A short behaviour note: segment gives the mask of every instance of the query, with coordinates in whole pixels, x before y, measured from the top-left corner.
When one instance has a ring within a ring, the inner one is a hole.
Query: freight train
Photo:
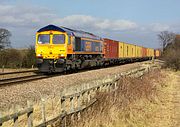
[[[155,50],[151,48],[146,48],[144,47],[117,41],[105,38],[100,37],[91,33],[72,29],[64,27],[60,27],[53,25],[48,25],[38,30],[36,34],[36,48],[37,66],[40,72],[46,72],[50,73],[55,72],[60,72],[72,70],[76,70],[91,67],[101,67],[109,65],[129,62],[133,62],[147,60],[151,59],[154,57],[160,57],[160,50]]]

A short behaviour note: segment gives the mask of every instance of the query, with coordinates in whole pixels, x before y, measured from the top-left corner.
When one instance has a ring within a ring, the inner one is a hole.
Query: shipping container
[[[155,56],[156,58],[160,56],[160,50],[155,50]]]
[[[140,46],[136,46],[136,56],[137,58],[142,57],[142,47]]]
[[[147,48],[143,47],[142,48],[142,57],[147,57]]]
[[[129,50],[128,52],[129,48],[129,45],[126,43],[124,43],[124,58],[128,58],[129,54]]]
[[[104,56],[105,58],[114,59],[118,59],[119,54],[118,51],[119,47],[119,43],[120,42],[109,39],[104,39]]]
[[[150,48],[147,48],[147,56],[149,57],[153,57],[154,55],[154,49]]]
[[[154,54],[154,49],[150,49],[151,55],[151,57],[155,57],[154,56],[155,52]]]
[[[136,57],[136,45],[131,44],[131,57],[134,57],[132,58]]]
[[[150,52],[148,47],[147,49],[147,57],[151,56],[150,55]]]
[[[119,42],[119,58],[124,58],[124,42]]]

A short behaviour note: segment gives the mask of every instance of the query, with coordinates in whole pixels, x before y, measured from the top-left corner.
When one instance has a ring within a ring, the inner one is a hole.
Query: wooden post
[[[0,118],[0,120],[0,127],[1,127],[3,123],[2,123],[1,119]],[[0,111],[0,117],[1,118],[2,118],[2,115]]]
[[[98,86],[96,89],[97,93],[101,92],[100,91],[100,88],[102,87]]]
[[[75,117],[74,119],[74,114],[71,114],[70,118],[71,116],[71,119],[70,120],[73,126],[75,119],[74,121]]]
[[[118,81],[116,81],[115,84],[115,92],[118,88]]]
[[[14,126],[14,127],[18,127],[18,117],[17,113],[18,111],[17,106],[14,106],[14,113],[16,113],[15,117],[13,118]]]
[[[113,87],[112,89],[114,83],[115,82],[109,84],[109,92],[112,92]]]
[[[70,102],[71,108],[70,109],[72,113],[74,110],[74,97],[70,97]]]
[[[27,122],[28,126],[29,127],[33,127],[33,118],[32,114],[33,116],[33,111],[27,113],[28,123]],[[32,104],[30,103],[32,102],[27,101],[27,104],[28,108],[33,108]]]
[[[100,85],[99,88],[99,92],[102,92],[102,87],[104,86]]]
[[[91,98],[90,97],[90,91],[87,91],[87,93],[88,103],[89,103]]]
[[[154,59],[154,55],[152,58],[152,63],[153,65],[155,60]]]
[[[93,97],[94,97],[96,93],[96,89],[98,88],[93,88]]]
[[[81,97],[81,103],[84,104],[85,100],[85,96],[84,98],[85,94],[85,92],[82,92]]]
[[[106,92],[110,91],[109,90],[109,83],[107,83],[105,87],[106,88]]]
[[[77,115],[78,120],[80,120],[81,116],[81,112],[79,111],[78,110]]]
[[[80,108],[80,95],[77,95],[77,108]]]
[[[60,102],[61,100],[61,113],[64,113],[65,111],[65,100],[64,96],[62,96]]]
[[[46,100],[42,99],[41,100],[42,105],[41,103],[42,116],[42,122],[45,124],[46,123],[46,119],[45,106],[45,101]],[[45,125],[45,126],[46,126],[47,125]]]
[[[102,92],[105,92],[105,84],[103,84],[102,87]]]

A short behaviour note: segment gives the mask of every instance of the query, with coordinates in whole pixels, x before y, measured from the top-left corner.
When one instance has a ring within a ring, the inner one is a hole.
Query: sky
[[[170,31],[176,33],[180,33],[180,11],[179,7],[180,3],[180,0],[0,0],[0,28],[8,29],[12,33],[11,42],[12,47],[17,48],[26,48],[30,45],[34,45],[35,41],[35,35],[37,30],[49,24],[53,24],[59,26],[64,26],[75,29],[82,30],[93,33],[104,38],[108,38],[116,40],[130,43],[153,48],[160,48],[159,41],[157,35],[162,31]]]

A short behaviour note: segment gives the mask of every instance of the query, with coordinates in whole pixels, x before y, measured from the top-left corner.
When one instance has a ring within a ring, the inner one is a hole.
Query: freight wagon
[[[155,57],[156,58],[160,57],[160,50],[156,50],[154,51],[155,55],[154,53]]]

